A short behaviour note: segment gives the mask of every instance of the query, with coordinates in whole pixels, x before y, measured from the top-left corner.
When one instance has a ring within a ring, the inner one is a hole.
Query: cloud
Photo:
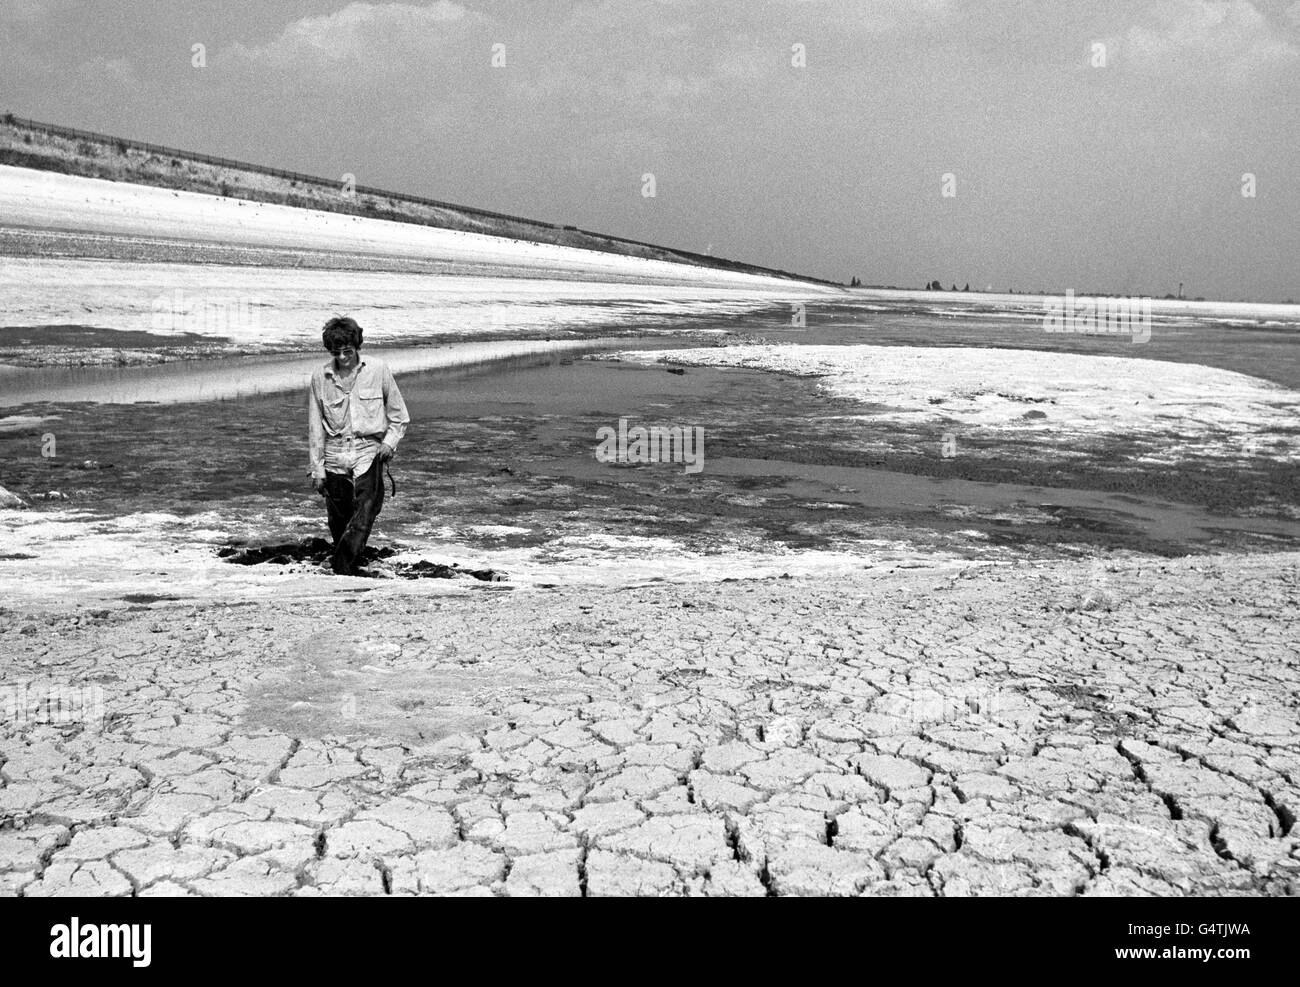
[[[815,10],[819,20],[833,25],[840,30],[862,35],[898,35],[911,34],[949,24],[959,12],[954,0],[869,0],[785,0],[794,9]]]
[[[485,93],[509,91],[518,104],[560,113],[569,121],[582,119],[603,131],[627,126],[630,118],[661,123],[708,107],[756,104],[750,93],[767,90],[776,100],[790,94],[790,40],[801,40],[817,51],[845,39],[919,33],[951,21],[957,8],[953,0],[825,0],[771,0],[780,14],[773,20],[773,6],[752,10],[748,0],[716,0],[716,6],[685,0],[628,3],[624,0],[581,0],[555,16],[533,20],[522,34],[509,18],[498,19],[448,0],[425,3],[354,2],[332,13],[294,20],[269,39],[231,46],[214,64],[241,62],[249,77],[317,92],[344,87],[354,93],[380,93],[394,106],[427,101],[430,78],[476,80],[439,91],[439,98],[462,108],[482,104]],[[490,80],[473,75],[487,65],[489,44],[498,40],[509,42],[508,71]]]
[[[79,65],[78,71],[89,84],[87,91],[96,92],[101,89],[106,81],[124,87],[135,89],[140,87],[141,83],[133,64],[129,59],[123,58],[107,59],[101,56],[97,56]]]
[[[141,79],[136,66],[130,59],[95,56],[76,65],[76,88],[82,95],[79,101],[85,110],[99,117],[106,112],[118,112],[124,107],[138,105],[148,96],[149,88]]]
[[[235,57],[280,66],[295,66],[305,63],[391,62],[395,54],[422,48],[447,38],[452,27],[467,20],[467,10],[449,0],[438,0],[426,5],[354,2],[332,14],[302,18],[287,25],[277,37],[265,44],[250,46],[235,44],[230,51]]]
[[[1300,47],[1282,26],[1259,10],[1252,0],[1161,0],[1142,23],[1134,25],[1119,41],[1121,58],[1136,69],[1151,72],[1185,70],[1194,66],[1218,77],[1238,79],[1294,63],[1300,58]]]
[[[43,19],[68,7],[68,0],[4,0],[0,5],[0,22],[32,23]]]

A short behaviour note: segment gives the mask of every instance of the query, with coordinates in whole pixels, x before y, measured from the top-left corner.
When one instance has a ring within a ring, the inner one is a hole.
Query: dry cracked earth
[[[103,691],[103,719],[51,723],[9,712],[0,746],[0,885],[10,895],[1294,895],[1300,892],[1300,750],[1296,555],[1114,563],[1100,576],[1078,563],[883,572],[848,577],[529,591],[486,586],[438,591],[390,583],[337,593],[342,583],[311,576],[271,599],[163,601],[74,610],[66,603],[7,611],[0,622],[6,688],[51,680]]]

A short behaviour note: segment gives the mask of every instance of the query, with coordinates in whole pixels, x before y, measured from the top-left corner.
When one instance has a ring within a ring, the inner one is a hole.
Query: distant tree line
[[[971,285],[967,282],[964,288],[959,288],[954,281],[948,289],[938,279],[926,282],[924,290],[933,291],[971,292]],[[1093,297],[1097,298],[1124,297],[1124,295],[1106,291],[1082,291],[1075,294],[1079,297]],[[1042,289],[1035,291],[1024,290],[1018,287],[1007,287],[1005,294],[1034,294],[1047,296],[1059,293]],[[1202,302],[1206,300],[1203,296],[1196,296],[1193,300],[1182,294],[1182,285],[1180,285],[1179,294],[1170,293],[1163,296],[1167,300],[1191,300]],[[857,276],[851,278],[848,287],[853,288],[865,287],[863,281]],[[990,284],[986,290],[990,291],[994,290]],[[1296,304],[1289,300],[1284,304]],[[875,285],[876,289],[885,286]]]

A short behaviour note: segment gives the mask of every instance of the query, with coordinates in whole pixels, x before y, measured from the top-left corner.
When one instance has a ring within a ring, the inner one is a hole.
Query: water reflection
[[[67,403],[84,401],[115,404],[203,402],[293,390],[303,387],[314,368],[329,358],[324,353],[301,356],[254,356],[203,361],[184,361],[149,367],[98,367],[16,370],[0,375],[0,408],[39,402]],[[400,349],[366,348],[365,355],[383,358],[395,374],[450,368],[463,368],[566,352],[574,353],[629,346],[664,345],[663,340],[643,341],[622,337],[604,337],[591,339],[482,341]]]

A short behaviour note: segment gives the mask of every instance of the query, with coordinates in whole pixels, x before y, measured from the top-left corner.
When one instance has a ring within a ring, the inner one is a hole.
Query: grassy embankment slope
[[[351,196],[343,195],[340,182],[138,142],[35,123],[6,115],[0,122],[0,163],[77,175],[320,210],[649,259],[825,284],[829,282],[715,257],[620,238],[578,229],[361,186]]]

